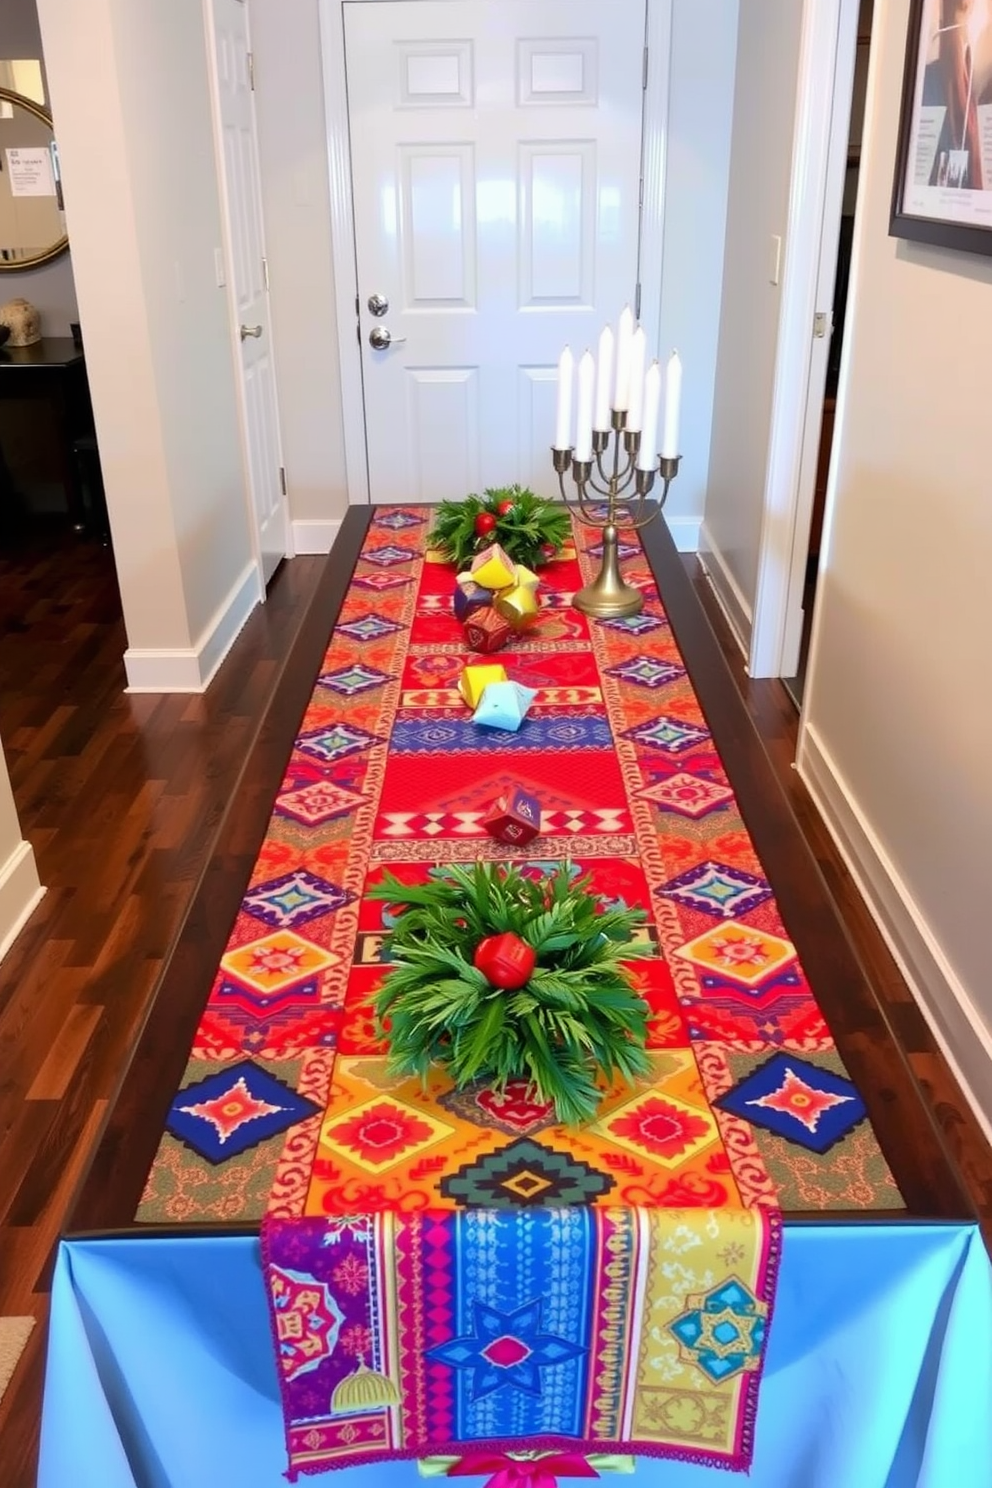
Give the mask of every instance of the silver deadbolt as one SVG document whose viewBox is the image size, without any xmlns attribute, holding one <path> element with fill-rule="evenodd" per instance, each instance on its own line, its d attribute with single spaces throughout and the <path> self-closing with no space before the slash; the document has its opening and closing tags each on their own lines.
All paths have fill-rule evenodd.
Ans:
<svg viewBox="0 0 992 1488">
<path fill-rule="evenodd" d="M 374 326 L 369 334 L 369 343 L 373 349 L 380 350 L 386 349 L 392 345 L 402 344 L 407 339 L 403 337 L 393 337 L 387 326 Z"/>
<path fill-rule="evenodd" d="M 388 312 L 389 306 L 388 300 L 385 296 L 378 293 L 373 293 L 368 300 L 368 309 L 373 316 L 380 317 Z"/>
<path fill-rule="evenodd" d="M 242 324 L 240 327 L 240 337 L 242 341 L 248 338 L 257 338 L 261 337 L 263 330 L 262 325 L 248 326 Z"/>
</svg>

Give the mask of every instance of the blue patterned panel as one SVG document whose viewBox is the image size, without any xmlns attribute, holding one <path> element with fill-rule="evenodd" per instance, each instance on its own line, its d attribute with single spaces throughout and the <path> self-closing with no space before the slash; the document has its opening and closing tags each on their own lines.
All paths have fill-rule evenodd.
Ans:
<svg viewBox="0 0 992 1488">
<path fill-rule="evenodd" d="M 564 752 L 611 749 L 612 737 L 607 719 L 600 716 L 571 714 L 525 719 L 518 732 L 481 728 L 468 719 L 431 719 L 401 718 L 394 724 L 390 746 L 391 754 L 419 753 L 482 752 L 500 753 L 533 750 Z"/>
</svg>

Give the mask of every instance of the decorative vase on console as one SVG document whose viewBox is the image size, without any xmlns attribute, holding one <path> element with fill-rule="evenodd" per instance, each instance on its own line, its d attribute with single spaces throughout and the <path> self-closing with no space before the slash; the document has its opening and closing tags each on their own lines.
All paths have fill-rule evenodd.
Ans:
<svg viewBox="0 0 992 1488">
<path fill-rule="evenodd" d="M 0 306 L 0 325 L 6 326 L 10 333 L 6 343 L 10 347 L 22 347 L 35 344 L 41 340 L 40 317 L 38 310 L 24 298 L 17 297 Z"/>
</svg>

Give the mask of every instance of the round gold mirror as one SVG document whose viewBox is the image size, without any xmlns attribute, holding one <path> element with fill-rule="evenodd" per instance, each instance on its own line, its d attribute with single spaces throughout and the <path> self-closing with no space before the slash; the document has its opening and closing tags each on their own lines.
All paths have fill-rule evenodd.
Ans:
<svg viewBox="0 0 992 1488">
<path fill-rule="evenodd" d="M 51 116 L 41 105 L 15 92 L 0 87 L 0 272 L 16 272 L 48 262 L 68 250 L 57 153 Z"/>
</svg>

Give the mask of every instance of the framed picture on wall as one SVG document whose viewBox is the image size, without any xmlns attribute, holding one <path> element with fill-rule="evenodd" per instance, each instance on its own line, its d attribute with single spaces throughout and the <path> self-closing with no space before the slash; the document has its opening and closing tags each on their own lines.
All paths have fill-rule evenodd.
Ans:
<svg viewBox="0 0 992 1488">
<path fill-rule="evenodd" d="M 890 227 L 893 236 L 992 256 L 992 0 L 911 0 L 901 117 Z"/>
</svg>

